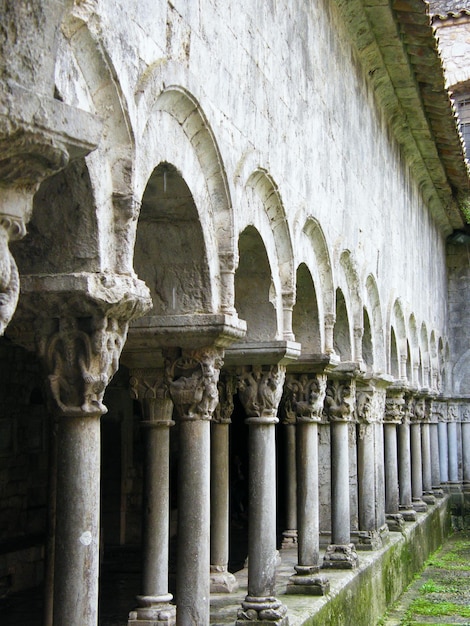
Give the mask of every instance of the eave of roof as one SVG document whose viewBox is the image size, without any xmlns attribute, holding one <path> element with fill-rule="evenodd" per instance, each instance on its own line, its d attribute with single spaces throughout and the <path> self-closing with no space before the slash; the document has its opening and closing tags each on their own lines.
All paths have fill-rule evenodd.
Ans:
<svg viewBox="0 0 470 626">
<path fill-rule="evenodd" d="M 360 60 L 372 83 L 379 103 L 386 115 L 421 190 L 423 197 L 445 235 L 465 225 L 465 219 L 461 208 L 469 203 L 469 174 L 455 111 L 446 88 L 443 68 L 427 4 L 424 0 L 396 0 L 391 3 L 387 0 L 335 0 L 357 50 Z"/>
</svg>

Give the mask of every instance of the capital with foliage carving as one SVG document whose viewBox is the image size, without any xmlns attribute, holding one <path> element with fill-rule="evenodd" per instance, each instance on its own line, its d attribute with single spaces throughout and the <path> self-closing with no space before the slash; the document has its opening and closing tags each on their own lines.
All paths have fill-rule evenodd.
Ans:
<svg viewBox="0 0 470 626">
<path fill-rule="evenodd" d="M 235 380 L 233 376 L 224 372 L 219 379 L 218 386 L 219 402 L 214 412 L 213 421 L 220 424 L 231 424 L 231 418 L 234 408 L 233 398 L 235 391 Z"/>
<path fill-rule="evenodd" d="M 173 405 L 169 392 L 169 375 L 168 364 L 166 368 L 154 369 L 136 369 L 132 370 L 129 382 L 131 397 L 140 402 L 142 408 L 143 418 L 145 422 L 164 422 L 172 425 L 171 417 Z"/>
<path fill-rule="evenodd" d="M 401 423 L 404 418 L 405 412 L 405 399 L 403 391 L 388 389 L 386 395 L 384 421 L 386 423 L 397 424 Z"/>
</svg>

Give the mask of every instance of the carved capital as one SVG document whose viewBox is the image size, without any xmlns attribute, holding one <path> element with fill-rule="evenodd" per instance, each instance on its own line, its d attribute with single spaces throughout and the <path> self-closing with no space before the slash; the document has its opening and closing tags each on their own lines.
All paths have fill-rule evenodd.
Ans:
<svg viewBox="0 0 470 626">
<path fill-rule="evenodd" d="M 302 374 L 300 375 L 288 375 L 286 381 L 284 392 L 284 403 L 287 415 L 300 422 L 320 422 L 322 418 L 322 414 L 326 390 L 326 375 L 320 374 Z"/>
<path fill-rule="evenodd" d="M 395 390 L 387 390 L 387 393 L 385 403 L 385 407 L 384 422 L 387 423 L 397 424 L 401 423 L 404 418 L 405 412 L 405 403 L 404 392 Z"/>
<path fill-rule="evenodd" d="M 120 356 L 127 332 L 128 322 L 100 316 L 80 318 L 71 315 L 39 322 L 39 351 L 48 373 L 49 389 L 53 405 L 59 414 L 70 417 L 105 414 L 107 410 L 102 401 L 107 385 L 118 368 Z"/>
<path fill-rule="evenodd" d="M 414 409 L 413 414 L 411 417 L 411 421 L 414 423 L 420 423 L 424 421 L 426 416 L 426 403 L 424 397 L 416 397 L 414 404 Z"/>
<path fill-rule="evenodd" d="M 277 422 L 277 410 L 282 395 L 285 376 L 285 367 L 281 365 L 267 366 L 258 365 L 256 366 L 248 366 L 241 368 L 237 371 L 237 382 L 238 394 L 248 418 L 267 418 Z"/>
<path fill-rule="evenodd" d="M 218 390 L 218 385 L 220 370 L 223 364 L 221 351 L 213 348 L 208 348 L 192 351 L 185 351 L 177 358 L 172 360 L 171 368 L 170 395 L 181 420 L 210 420 L 219 401 Z"/>
<path fill-rule="evenodd" d="M 138 400 L 141 404 L 144 422 L 149 423 L 157 423 L 161 424 L 172 425 L 171 419 L 173 404 L 169 394 L 169 374 L 168 369 L 136 369 L 132 370 L 129 382 L 130 388 L 130 393 L 132 398 Z"/>
<path fill-rule="evenodd" d="M 328 418 L 331 422 L 340 421 L 344 421 L 348 422 L 353 420 L 355 409 L 355 380 L 338 380 L 328 380 L 325 401 L 325 411 Z"/>
<path fill-rule="evenodd" d="M 448 406 L 447 413 L 447 422 L 457 422 L 459 419 L 459 411 L 458 404 L 454 402 L 449 402 L 447 406 Z"/>
<path fill-rule="evenodd" d="M 415 403 L 415 399 L 412 393 L 405 393 L 404 396 L 403 414 L 402 421 L 404 423 L 409 423 L 414 420 Z"/>
</svg>

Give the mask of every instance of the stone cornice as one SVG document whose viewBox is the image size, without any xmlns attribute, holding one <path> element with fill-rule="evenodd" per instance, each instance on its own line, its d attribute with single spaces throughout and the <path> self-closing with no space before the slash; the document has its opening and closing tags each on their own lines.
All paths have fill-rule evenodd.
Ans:
<svg viewBox="0 0 470 626">
<path fill-rule="evenodd" d="M 454 229 L 462 228 L 465 222 L 458 203 L 464 204 L 468 199 L 469 176 L 455 114 L 444 80 L 443 68 L 426 3 L 421 0 L 396 0 L 391 3 L 387 0 L 335 0 L 335 4 L 339 10 L 355 46 L 364 69 L 373 85 L 378 102 L 389 122 L 396 138 L 419 185 L 424 199 L 441 230 L 447 235 Z"/>
</svg>

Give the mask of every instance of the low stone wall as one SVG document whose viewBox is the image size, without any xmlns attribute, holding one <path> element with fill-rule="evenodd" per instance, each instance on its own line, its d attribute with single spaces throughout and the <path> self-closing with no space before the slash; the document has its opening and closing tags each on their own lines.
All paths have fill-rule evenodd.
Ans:
<svg viewBox="0 0 470 626">
<path fill-rule="evenodd" d="M 323 598 L 304 598 L 299 602 L 283 595 L 289 607 L 290 625 L 295 626 L 311 626 L 323 624 L 333 624 L 337 626 L 347 626 L 353 624 L 364 626 L 377 623 L 387 610 L 399 597 L 422 567 L 428 556 L 438 548 L 451 531 L 450 498 L 446 496 L 424 514 L 418 514 L 418 521 L 411 524 L 407 522 L 404 533 L 390 533 L 390 540 L 385 547 L 374 553 L 360 553 L 360 566 L 355 572 L 327 572 L 331 585 L 331 593 Z"/>
</svg>

